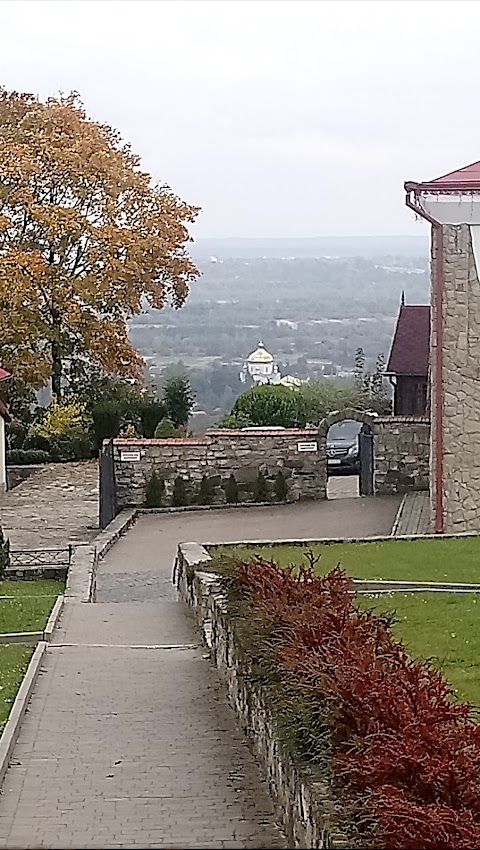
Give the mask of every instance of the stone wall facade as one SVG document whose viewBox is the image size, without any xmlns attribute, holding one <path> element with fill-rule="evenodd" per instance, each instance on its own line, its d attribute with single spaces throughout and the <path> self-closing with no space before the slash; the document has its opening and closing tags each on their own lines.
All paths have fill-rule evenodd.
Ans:
<svg viewBox="0 0 480 850">
<path fill-rule="evenodd" d="M 387 495 L 429 489 L 430 445 L 430 421 L 426 418 L 404 417 L 379 417 L 374 423 L 374 492 L 379 495 Z"/>
<path fill-rule="evenodd" d="M 201 564 L 210 558 L 205 549 L 197 544 L 181 544 L 175 564 L 175 579 L 181 596 L 191 607 L 221 678 L 226 684 L 230 702 L 250 737 L 251 745 L 268 781 L 269 790 L 275 805 L 277 818 L 283 827 L 290 848 L 344 848 L 352 847 L 346 836 L 336 825 L 336 806 L 328 778 L 320 772 L 300 768 L 285 751 L 277 733 L 275 721 L 267 707 L 262 689 L 252 678 L 235 636 L 235 620 L 229 614 L 226 597 L 222 591 L 218 575 L 201 571 Z"/>
<path fill-rule="evenodd" d="M 114 440 L 114 457 L 118 508 L 144 505 L 146 483 L 154 471 L 165 483 L 165 506 L 170 506 L 176 477 L 182 477 L 187 485 L 190 503 L 194 502 L 203 477 L 208 478 L 213 488 L 213 504 L 223 504 L 226 500 L 225 486 L 232 473 L 238 485 L 239 502 L 253 502 L 255 485 L 259 471 L 266 477 L 270 499 L 275 500 L 274 489 L 275 479 L 280 469 L 287 487 L 286 501 L 326 499 L 327 495 L 327 467 L 326 452 L 328 425 L 343 418 L 356 418 L 371 426 L 374 436 L 374 492 L 380 496 L 429 488 L 429 421 L 410 417 L 376 417 L 349 411 L 333 415 L 316 429 L 251 429 L 210 431 L 205 437 L 167 440 L 125 439 Z"/>
<path fill-rule="evenodd" d="M 193 501 L 204 476 L 208 478 L 214 488 L 214 503 L 225 503 L 225 486 L 230 475 L 234 474 L 239 490 L 239 501 L 253 501 L 253 494 L 259 471 L 264 475 L 272 495 L 276 476 L 281 471 L 287 485 L 287 501 L 322 499 L 326 497 L 326 458 L 320 447 L 317 429 L 245 429 L 212 431 L 202 438 L 159 440 L 115 439 L 114 444 L 114 457 L 118 504 L 119 509 L 129 506 L 142 506 L 145 501 L 145 486 L 153 471 L 165 482 L 166 505 L 171 498 L 175 479 L 179 476 L 186 480 Z"/>
<path fill-rule="evenodd" d="M 446 533 L 480 531 L 480 283 L 473 250 L 471 231 L 467 224 L 443 226 L 443 299 L 442 318 L 443 340 L 443 493 L 444 529 Z M 436 412 L 436 354 L 437 340 L 433 332 L 431 341 L 432 417 L 432 446 L 431 487 L 433 506 L 436 500 L 435 438 Z M 432 240 L 432 265 L 434 269 L 437 256 L 437 235 L 434 229 Z"/>
</svg>

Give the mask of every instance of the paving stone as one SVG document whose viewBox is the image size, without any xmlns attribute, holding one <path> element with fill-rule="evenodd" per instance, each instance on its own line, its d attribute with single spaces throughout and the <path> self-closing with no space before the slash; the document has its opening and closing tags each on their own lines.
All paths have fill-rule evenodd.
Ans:
<svg viewBox="0 0 480 850">
<path fill-rule="evenodd" d="M 395 536 L 425 534 L 431 533 L 430 502 L 430 497 L 428 491 L 419 491 L 417 492 L 411 492 L 406 494 L 401 506 L 399 519 L 395 531 Z"/>
<path fill-rule="evenodd" d="M 98 532 L 98 461 L 46 465 L 12 490 L 0 496 L 0 522 L 9 537 L 13 549 L 64 548 L 71 542 L 89 542 Z"/>
<path fill-rule="evenodd" d="M 343 500 L 312 506 L 293 505 L 274 508 L 142 517 L 110 551 L 99 567 L 97 604 L 67 600 L 58 629 L 48 650 L 6 775 L 0 800 L 0 848 L 41 848 L 82 850 L 104 848 L 270 848 L 287 846 L 276 822 L 268 787 L 230 708 L 225 690 L 208 659 L 190 614 L 170 584 L 175 550 L 180 540 L 218 540 L 332 536 L 389 533 L 400 499 Z"/>
</svg>

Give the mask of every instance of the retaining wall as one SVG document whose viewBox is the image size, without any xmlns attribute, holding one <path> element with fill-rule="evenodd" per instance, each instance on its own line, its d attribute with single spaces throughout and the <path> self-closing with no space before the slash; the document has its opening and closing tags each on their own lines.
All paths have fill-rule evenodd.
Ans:
<svg viewBox="0 0 480 850">
<path fill-rule="evenodd" d="M 285 751 L 277 734 L 275 722 L 265 702 L 261 687 L 249 678 L 249 669 L 236 640 L 234 619 L 229 615 L 226 598 L 221 589 L 218 576 L 197 570 L 197 565 L 209 558 L 203 547 L 196 544 L 182 544 L 179 548 L 175 567 L 178 588 L 183 599 L 191 606 L 221 677 L 227 686 L 230 701 L 250 736 L 252 746 L 268 779 L 269 790 L 275 805 L 277 817 L 285 830 L 289 848 L 346 848 L 351 846 L 346 837 L 335 825 L 335 805 L 329 782 L 319 773 L 299 768 Z"/>
</svg>

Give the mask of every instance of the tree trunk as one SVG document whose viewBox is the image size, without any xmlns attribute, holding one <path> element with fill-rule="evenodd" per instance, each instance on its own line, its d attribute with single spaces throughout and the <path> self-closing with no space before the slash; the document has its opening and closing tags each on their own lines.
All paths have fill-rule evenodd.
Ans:
<svg viewBox="0 0 480 850">
<path fill-rule="evenodd" d="M 52 376 L 51 380 L 52 392 L 53 397 L 58 401 L 61 397 L 62 360 L 61 351 L 60 346 L 56 343 L 52 343 L 51 349 L 52 361 Z"/>
</svg>

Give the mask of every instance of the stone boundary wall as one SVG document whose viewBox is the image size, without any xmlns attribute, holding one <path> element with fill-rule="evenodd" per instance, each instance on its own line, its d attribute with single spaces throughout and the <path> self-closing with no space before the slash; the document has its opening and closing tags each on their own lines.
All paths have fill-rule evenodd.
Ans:
<svg viewBox="0 0 480 850">
<path fill-rule="evenodd" d="M 204 547 L 198 544 L 180 544 L 175 565 L 175 578 L 182 599 L 190 605 L 221 677 L 227 686 L 230 701 L 250 737 L 253 749 L 267 777 L 270 793 L 275 804 L 278 821 L 286 832 L 289 848 L 346 848 L 351 846 L 344 834 L 335 828 L 335 805 L 329 782 L 299 769 L 284 751 L 276 732 L 274 721 L 265 703 L 261 689 L 249 681 L 248 671 L 235 637 L 234 622 L 228 613 L 227 602 L 216 575 L 200 571 L 201 563 L 211 559 Z"/>
<path fill-rule="evenodd" d="M 235 477 L 239 490 L 239 502 L 253 501 L 253 490 L 259 471 L 265 475 L 271 491 L 278 471 L 284 475 L 288 487 L 287 501 L 321 499 L 326 497 L 326 453 L 320 450 L 318 429 L 252 429 L 230 430 L 211 430 L 204 438 L 192 438 L 156 440 L 117 438 L 114 442 L 114 459 L 118 507 L 143 506 L 145 501 L 145 485 L 154 470 L 165 481 L 166 503 L 169 504 L 175 478 L 179 476 L 185 479 L 193 493 L 198 489 L 203 476 L 209 477 L 214 489 L 214 503 L 221 504 L 225 502 L 225 483 L 232 473 Z"/>
<path fill-rule="evenodd" d="M 395 417 L 378 417 L 374 424 L 374 492 L 379 495 L 388 495 L 429 489 L 430 447 L 430 422 L 428 418 L 418 417 Z"/>
<path fill-rule="evenodd" d="M 352 417 L 371 426 L 374 434 L 374 491 L 377 496 L 429 489 L 430 424 L 428 419 L 413 417 L 380 417 L 353 411 L 346 411 L 331 416 L 317 428 L 301 429 L 263 429 L 211 430 L 203 438 L 163 439 L 114 439 L 114 463 L 119 509 L 145 506 L 145 485 L 154 470 L 165 483 L 165 507 L 170 506 L 175 477 L 180 476 L 189 484 L 190 500 L 194 499 L 204 475 L 209 479 L 213 487 L 213 505 L 220 505 L 226 502 L 225 487 L 230 474 L 234 474 L 239 490 L 239 503 L 254 503 L 253 492 L 258 472 L 265 474 L 273 502 L 273 488 L 276 475 L 280 469 L 287 484 L 287 501 L 325 499 L 327 494 L 327 471 L 326 448 L 329 422 Z"/>
</svg>

